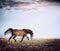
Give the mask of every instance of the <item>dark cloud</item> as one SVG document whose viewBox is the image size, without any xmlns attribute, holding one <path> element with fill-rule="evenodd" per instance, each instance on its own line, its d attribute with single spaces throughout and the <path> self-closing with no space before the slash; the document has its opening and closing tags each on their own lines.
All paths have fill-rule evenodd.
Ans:
<svg viewBox="0 0 60 51">
<path fill-rule="evenodd" d="M 26 5 L 31 3 L 28 2 L 23 2 L 19 1 L 21 2 L 16 2 L 12 0 L 0 0 L 0 8 L 2 8 L 8 6 L 13 7 L 13 6 L 21 4 L 25 4 Z"/>
<path fill-rule="evenodd" d="M 0 0 L 0 8 L 6 8 L 10 9 L 11 8 L 15 8 L 16 10 L 16 8 L 20 9 L 29 10 L 33 8 L 36 9 L 38 5 L 39 8 L 39 5 L 47 5 L 56 4 L 54 3 L 60 4 L 60 0 L 33 0 L 30 2 L 29 2 L 25 1 L 27 2 L 21 1 L 18 2 L 17 0 Z"/>
<path fill-rule="evenodd" d="M 60 0 L 31 0 L 34 1 L 45 1 L 52 2 L 56 2 L 60 3 Z"/>
<path fill-rule="evenodd" d="M 55 2 L 60 3 L 60 0 L 45 0 L 51 2 Z"/>
</svg>

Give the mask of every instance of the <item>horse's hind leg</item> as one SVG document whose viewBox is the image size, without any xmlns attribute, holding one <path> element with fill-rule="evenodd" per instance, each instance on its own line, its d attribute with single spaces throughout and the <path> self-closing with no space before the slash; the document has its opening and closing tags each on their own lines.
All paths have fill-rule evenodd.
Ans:
<svg viewBox="0 0 60 51">
<path fill-rule="evenodd" d="M 22 42 L 25 36 L 23 36 L 20 42 Z"/>
<path fill-rule="evenodd" d="M 12 34 L 8 41 L 10 41 L 10 40 L 13 36 Z"/>
<path fill-rule="evenodd" d="M 15 41 L 16 43 L 16 38 L 15 40 L 16 36 L 13 37 L 13 38 Z"/>
</svg>

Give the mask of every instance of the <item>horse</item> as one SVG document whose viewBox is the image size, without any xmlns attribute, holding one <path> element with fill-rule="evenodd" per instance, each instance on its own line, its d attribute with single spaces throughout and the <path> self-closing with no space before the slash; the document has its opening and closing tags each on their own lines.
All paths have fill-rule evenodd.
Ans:
<svg viewBox="0 0 60 51">
<path fill-rule="evenodd" d="M 21 43 L 23 41 L 24 37 L 27 37 L 28 41 L 29 39 L 30 38 L 26 35 L 29 34 L 30 34 L 31 40 L 33 36 L 33 31 L 29 29 L 16 29 L 10 28 L 4 32 L 4 35 L 9 34 L 6 32 L 11 32 L 12 35 L 11 36 L 8 41 L 10 41 L 11 37 L 12 39 L 12 36 L 16 43 L 16 39 L 14 39 L 18 36 L 22 36 Z"/>
</svg>

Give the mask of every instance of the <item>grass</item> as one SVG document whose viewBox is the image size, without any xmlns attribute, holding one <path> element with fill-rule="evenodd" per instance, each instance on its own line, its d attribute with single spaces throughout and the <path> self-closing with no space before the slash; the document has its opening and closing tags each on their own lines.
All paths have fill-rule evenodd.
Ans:
<svg viewBox="0 0 60 51">
<path fill-rule="evenodd" d="M 16 43 L 12 38 L 9 43 L 7 40 L 9 39 L 1 38 L 0 39 L 0 51 L 5 50 L 3 51 L 60 51 L 60 39 L 34 39 L 30 40 L 24 39 L 22 43 L 21 44 L 20 39 L 16 39 L 17 41 Z M 11 50 L 9 50 L 9 49 L 10 49 Z"/>
</svg>

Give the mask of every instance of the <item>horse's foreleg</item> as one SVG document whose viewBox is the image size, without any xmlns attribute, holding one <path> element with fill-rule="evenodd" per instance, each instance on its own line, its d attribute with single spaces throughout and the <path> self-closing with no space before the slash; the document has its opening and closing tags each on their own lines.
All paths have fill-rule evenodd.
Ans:
<svg viewBox="0 0 60 51">
<path fill-rule="evenodd" d="M 20 42 L 22 42 L 25 36 L 23 36 Z"/>
<path fill-rule="evenodd" d="M 10 40 L 13 36 L 12 34 L 8 41 L 10 41 Z"/>
<path fill-rule="evenodd" d="M 28 40 L 30 39 L 28 38 L 30 37 L 26 36 Z"/>
<path fill-rule="evenodd" d="M 13 37 L 13 38 L 15 41 L 16 43 L 16 38 L 15 40 L 16 36 Z"/>
</svg>

